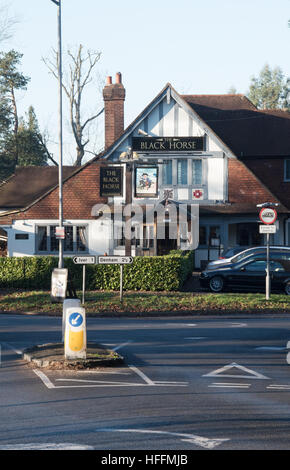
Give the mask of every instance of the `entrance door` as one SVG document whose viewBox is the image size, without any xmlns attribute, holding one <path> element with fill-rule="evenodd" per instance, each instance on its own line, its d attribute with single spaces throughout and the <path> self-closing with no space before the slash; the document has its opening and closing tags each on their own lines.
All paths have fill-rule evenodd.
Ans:
<svg viewBox="0 0 290 470">
<path fill-rule="evenodd" d="M 177 249 L 177 239 L 175 238 L 170 238 L 169 233 L 169 224 L 165 224 L 164 237 L 164 239 L 157 239 L 157 255 L 160 256 L 168 254 L 171 250 L 173 250 Z"/>
</svg>

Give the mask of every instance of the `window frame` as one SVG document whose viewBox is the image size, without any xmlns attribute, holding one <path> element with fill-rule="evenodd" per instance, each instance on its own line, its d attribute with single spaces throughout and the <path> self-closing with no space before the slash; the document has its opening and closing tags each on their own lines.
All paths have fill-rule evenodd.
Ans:
<svg viewBox="0 0 290 470">
<path fill-rule="evenodd" d="M 44 224 L 46 223 L 35 224 L 36 231 L 35 229 L 35 254 L 40 255 L 56 255 L 59 253 L 58 244 L 56 250 L 51 250 L 52 244 L 52 239 L 55 240 L 55 237 L 53 237 L 53 229 L 59 225 L 55 223 Z M 73 224 L 64 224 L 64 228 L 72 228 L 72 250 L 65 250 L 65 242 L 64 245 L 64 249 L 63 251 L 65 255 L 80 253 L 89 253 L 88 227 L 88 223 L 83 223 L 77 224 L 71 223 Z M 85 228 L 86 240 L 87 244 L 85 250 L 78 250 L 77 247 L 78 243 L 77 242 L 77 228 Z M 40 226 L 46 228 L 46 250 L 39 250 L 39 230 Z"/>
</svg>

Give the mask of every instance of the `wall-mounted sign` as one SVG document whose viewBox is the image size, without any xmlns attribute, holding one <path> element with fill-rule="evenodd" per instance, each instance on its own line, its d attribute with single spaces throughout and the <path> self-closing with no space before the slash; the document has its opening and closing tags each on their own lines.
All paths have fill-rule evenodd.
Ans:
<svg viewBox="0 0 290 470">
<path fill-rule="evenodd" d="M 119 167 L 100 167 L 100 197 L 117 196 L 122 196 L 123 192 L 123 168 Z"/>
<path fill-rule="evenodd" d="M 192 199 L 202 199 L 204 198 L 204 194 L 202 189 L 193 189 L 192 192 Z"/>
<path fill-rule="evenodd" d="M 134 151 L 145 152 L 177 152 L 200 151 L 204 151 L 204 137 L 132 137 L 132 147 Z"/>
<path fill-rule="evenodd" d="M 158 170 L 157 166 L 149 166 L 147 167 L 144 166 L 135 168 L 135 197 L 156 197 L 158 192 Z"/>
</svg>

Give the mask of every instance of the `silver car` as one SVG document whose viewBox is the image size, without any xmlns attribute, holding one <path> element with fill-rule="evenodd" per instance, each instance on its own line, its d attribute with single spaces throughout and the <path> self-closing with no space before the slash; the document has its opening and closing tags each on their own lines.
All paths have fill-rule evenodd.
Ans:
<svg viewBox="0 0 290 470">
<path fill-rule="evenodd" d="M 214 269 L 218 267 L 225 266 L 230 263 L 236 263 L 243 260 L 253 256 L 254 257 L 260 254 L 266 254 L 266 246 L 255 246 L 242 251 L 239 253 L 232 256 L 228 258 L 220 259 L 209 262 L 206 268 L 208 270 Z M 274 245 L 270 247 L 270 251 L 277 250 L 282 251 L 289 252 L 289 258 L 290 256 L 290 246 L 284 246 Z"/>
</svg>

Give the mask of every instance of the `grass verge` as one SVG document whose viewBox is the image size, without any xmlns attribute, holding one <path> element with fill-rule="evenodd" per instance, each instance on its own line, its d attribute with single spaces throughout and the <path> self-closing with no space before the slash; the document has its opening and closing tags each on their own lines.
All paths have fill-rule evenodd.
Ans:
<svg viewBox="0 0 290 470">
<path fill-rule="evenodd" d="M 255 313 L 259 312 L 290 313 L 290 297 L 283 294 L 272 294 L 267 302 L 263 293 L 225 293 L 219 294 L 183 292 L 125 292 L 121 304 L 118 292 L 110 292 L 90 291 L 85 294 L 85 307 L 87 316 L 111 314 L 126 314 L 130 313 L 141 314 L 148 314 L 157 312 L 164 313 L 189 313 L 195 314 L 218 313 Z M 62 304 L 53 304 L 50 300 L 50 291 L 2 290 L 0 292 L 0 310 L 1 312 L 62 315 Z M 77 292 L 80 299 L 82 292 Z"/>
</svg>

